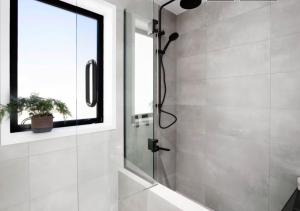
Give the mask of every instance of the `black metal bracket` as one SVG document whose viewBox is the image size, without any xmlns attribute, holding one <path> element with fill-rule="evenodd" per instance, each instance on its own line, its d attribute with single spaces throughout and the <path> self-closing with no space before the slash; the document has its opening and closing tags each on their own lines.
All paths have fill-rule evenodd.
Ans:
<svg viewBox="0 0 300 211">
<path fill-rule="evenodd" d="M 158 152 L 160 150 L 166 151 L 170 151 L 170 149 L 161 147 L 159 147 L 158 142 L 158 140 L 156 139 L 148 139 L 148 149 L 154 153 L 154 152 Z"/>
<path fill-rule="evenodd" d="M 152 21 L 152 33 L 158 35 L 156 36 L 161 37 L 165 35 L 165 31 L 162 30 L 160 31 L 158 26 L 159 22 L 158 20 L 154 19 Z"/>
<path fill-rule="evenodd" d="M 154 19 L 153 18 L 152 25 L 152 32 L 153 34 L 157 34 L 159 30 L 158 29 L 158 22 L 159 24 L 158 20 Z"/>
</svg>

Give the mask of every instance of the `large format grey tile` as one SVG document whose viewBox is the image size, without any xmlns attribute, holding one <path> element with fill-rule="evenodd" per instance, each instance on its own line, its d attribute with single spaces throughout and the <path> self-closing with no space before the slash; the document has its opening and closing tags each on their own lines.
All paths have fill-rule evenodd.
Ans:
<svg viewBox="0 0 300 211">
<path fill-rule="evenodd" d="M 29 181 L 28 158 L 20 158 L 20 159 L 4 161 L 0 162 L 0 173 L 1 171 L 0 178 L 0 210 L 4 210 L 17 205 L 27 202 L 29 199 Z"/>
<path fill-rule="evenodd" d="M 51 193 L 44 196 L 41 196 L 32 200 L 31 201 L 31 211 L 78 211 L 77 190 L 77 185 L 67 187 L 56 192 Z"/>
<path fill-rule="evenodd" d="M 176 82 L 174 81 L 170 81 L 166 82 L 167 89 L 166 96 L 165 100 L 164 105 L 171 105 L 171 106 L 175 105 L 176 101 Z"/>
<path fill-rule="evenodd" d="M 292 138 L 300 137 L 300 127 L 299 129 L 300 121 L 300 110 L 282 109 L 272 109 L 271 112 L 271 121 L 270 125 L 271 129 L 271 137 L 277 138 L 281 138 L 282 142 L 284 142 Z"/>
<path fill-rule="evenodd" d="M 299 34 L 294 34 L 296 35 L 287 36 L 280 38 L 272 39 L 271 42 L 271 71 L 272 73 L 283 72 L 296 71 L 300 71 L 300 62 L 299 58 L 300 50 L 300 41 Z"/>
<path fill-rule="evenodd" d="M 272 211 L 282 211 L 283 208 L 286 203 L 291 196 L 295 189 L 296 184 L 294 176 L 280 175 L 275 176 L 277 177 L 271 176 L 270 175 L 269 202 L 269 210 Z"/>
<path fill-rule="evenodd" d="M 298 136 L 290 137 L 279 137 L 271 139 L 271 148 L 270 179 L 270 206 L 272 210 L 276 211 L 280 211 L 283 207 L 297 186 L 297 178 L 300 174 L 300 165 L 299 156 L 300 152 Z"/>
<path fill-rule="evenodd" d="M 253 210 L 248 208 L 247 208 L 245 204 L 234 198 L 221 191 L 218 187 L 212 186 L 205 186 L 205 191 L 204 196 L 206 205 L 215 211 L 248 211 Z M 259 209 L 258 210 L 255 203 L 254 205 L 252 205 L 254 210 L 252 211 L 258 211 Z M 259 211 L 263 211 L 265 210 L 261 210 Z"/>
<path fill-rule="evenodd" d="M 189 10 L 177 16 L 176 24 L 178 33 L 183 34 L 188 33 L 195 30 L 203 27 L 207 25 L 207 18 L 206 20 L 207 15 L 207 11 L 206 4 L 203 3 L 201 6 L 195 9 L 191 10 Z"/>
<path fill-rule="evenodd" d="M 177 100 L 176 98 L 177 105 L 192 105 L 204 106 L 206 103 L 206 81 L 204 80 L 200 80 L 198 81 L 181 81 L 177 83 Z"/>
<path fill-rule="evenodd" d="M 261 208 L 256 210 L 267 210 L 268 200 L 268 187 L 269 165 L 269 150 L 268 146 L 263 139 L 255 141 L 251 139 L 244 139 L 228 136 L 212 135 L 208 135 L 208 141 L 207 139 L 208 146 L 206 152 L 206 169 L 205 184 L 206 184 L 212 187 L 218 187 L 218 189 L 232 198 L 238 199 L 240 203 L 244 205 L 245 210 L 255 210 L 255 206 Z M 259 162 L 256 161 L 259 156 Z"/>
<path fill-rule="evenodd" d="M 300 2 L 297 0 L 278 0 L 271 4 L 271 34 L 273 38 L 274 38 L 297 32 L 300 32 L 299 26 L 300 22 L 300 12 L 299 14 L 300 6 Z"/>
<path fill-rule="evenodd" d="M 227 78 L 211 79 L 207 80 L 207 105 L 214 106 L 236 107 L 247 108 L 268 108 L 270 103 L 270 77 L 267 75 L 255 75 L 257 76 L 237 77 L 231 78 Z"/>
<path fill-rule="evenodd" d="M 162 27 L 164 31 L 165 31 L 167 35 L 174 32 L 175 30 L 176 32 L 176 18 L 177 16 L 173 13 L 167 10 L 164 10 L 163 13 L 163 18 Z"/>
<path fill-rule="evenodd" d="M 170 174 L 171 173 L 166 173 L 166 175 L 163 171 L 162 172 L 159 166 L 156 167 L 160 169 L 160 170 L 156 170 L 158 171 L 155 177 L 158 182 L 159 180 L 159 183 L 170 189 L 174 190 L 175 191 L 177 190 L 176 185 L 176 173 Z"/>
<path fill-rule="evenodd" d="M 205 132 L 205 121 L 204 117 L 205 111 L 203 107 L 199 106 L 178 106 L 177 109 L 177 116 L 178 120 L 177 124 L 177 128 L 180 128 L 180 131 L 188 132 L 193 136 L 197 137 L 204 134 Z"/>
<path fill-rule="evenodd" d="M 205 199 L 204 190 L 205 192 L 204 185 L 202 184 L 200 184 L 194 181 L 185 179 L 186 178 L 182 177 L 177 176 L 176 179 L 176 191 L 180 194 L 184 195 L 184 196 L 197 202 L 198 203 L 205 204 Z"/>
<path fill-rule="evenodd" d="M 171 122 L 175 119 L 173 117 L 169 115 L 164 114 L 161 116 L 162 124 L 166 125 L 166 124 Z M 176 110 L 177 108 L 175 104 L 171 105 L 164 105 L 163 108 L 164 110 L 169 112 L 173 114 L 176 114 Z M 168 128 L 171 133 L 171 130 L 175 130 L 175 126 L 177 125 L 173 125 L 172 127 Z M 151 134 L 151 128 L 149 131 L 149 128 L 144 129 L 147 130 L 147 134 Z M 158 126 L 157 124 L 156 126 Z M 155 128 L 155 125 L 154 126 Z"/>
<path fill-rule="evenodd" d="M 300 151 L 300 147 L 297 147 L 298 143 L 299 142 L 297 137 L 292 137 L 294 138 L 272 138 L 271 143 L 271 162 L 272 160 L 271 167 L 271 175 L 275 176 L 278 174 L 285 174 L 289 175 L 293 174 L 294 176 L 294 180 L 296 183 L 297 175 L 300 175 L 300 161 L 299 157 Z"/>
<path fill-rule="evenodd" d="M 205 158 L 203 154 L 199 153 L 193 154 L 186 152 L 181 151 L 177 151 L 176 164 L 176 190 L 185 195 L 191 198 L 200 202 L 204 202 L 203 197 L 204 174 L 205 170 L 206 170 L 204 166 L 205 164 Z"/>
<path fill-rule="evenodd" d="M 247 138 L 253 140 L 267 140 L 269 136 L 269 109 L 261 110 L 252 109 L 232 108 L 228 108 L 216 107 L 218 108 L 208 107 L 205 112 L 206 120 L 206 129 L 207 133 L 214 134 L 220 134 L 234 137 L 239 138 Z"/>
<path fill-rule="evenodd" d="M 182 57 L 184 58 L 178 57 L 177 60 L 177 83 L 181 81 L 195 81 L 203 79 L 205 79 L 206 75 L 206 63 L 207 59 L 206 58 L 206 54 L 199 54 L 199 55 L 187 57 Z"/>
<path fill-rule="evenodd" d="M 166 77 L 167 85 L 170 82 L 176 82 L 176 73 L 177 67 L 176 60 L 177 62 L 176 55 L 176 51 L 174 48 L 174 52 L 175 56 L 173 57 L 170 56 L 169 53 L 164 57 L 164 62 Z M 173 46 L 175 46 L 174 44 Z"/>
<path fill-rule="evenodd" d="M 202 54 L 206 52 L 206 28 L 202 28 L 190 32 L 186 34 L 180 35 L 180 36 L 176 44 L 177 50 L 177 58 L 179 57 L 183 57 L 194 56 L 200 54 Z"/>
<path fill-rule="evenodd" d="M 207 47 L 208 51 L 227 48 L 247 43 L 261 41 L 265 40 L 269 38 L 269 7 L 264 7 L 264 8 L 238 16 L 216 23 L 212 25 L 208 26 L 207 33 Z"/>
<path fill-rule="evenodd" d="M 175 150 L 176 148 L 176 133 L 177 129 L 175 124 L 174 127 L 171 127 L 166 130 L 160 129 L 157 124 L 155 130 L 156 136 L 159 137 L 159 141 L 164 144 L 168 147 Z M 177 111 L 173 112 L 176 113 L 176 112 Z"/>
<path fill-rule="evenodd" d="M 178 128 L 177 131 L 177 136 L 176 147 L 179 151 L 194 154 L 203 153 L 205 152 L 206 142 L 206 138 L 205 134 L 196 136 L 185 130 L 181 130 L 181 128 Z"/>
<path fill-rule="evenodd" d="M 162 151 L 158 152 L 158 162 L 163 171 L 168 174 L 174 174 L 176 171 L 176 151 L 177 150 L 171 149 L 171 151 L 165 152 L 167 151 Z M 166 145 L 165 145 L 160 142 L 161 143 L 160 146 L 162 147 L 169 148 L 169 149 L 171 148 Z"/>
<path fill-rule="evenodd" d="M 198 188 L 200 186 L 199 185 L 203 184 L 203 177 L 205 169 L 204 167 L 205 163 L 205 158 L 204 154 L 200 153 L 201 152 L 194 154 L 187 152 L 185 152 L 177 150 L 176 163 L 176 176 L 182 180 L 185 180 L 195 184 L 194 185 L 198 184 Z"/>
<path fill-rule="evenodd" d="M 29 211 L 29 202 L 25 202 L 27 203 L 23 203 L 15 206 L 10 207 L 6 209 L 1 210 L 3 209 L 0 210 L 2 211 Z"/>
<path fill-rule="evenodd" d="M 65 187 L 71 186 L 77 183 L 77 173 L 76 150 L 74 149 L 68 149 L 70 150 L 59 151 L 30 157 L 30 181 L 31 198 L 36 198 L 43 195 L 59 190 Z"/>
<path fill-rule="evenodd" d="M 291 72 L 289 73 L 282 73 L 272 74 L 271 77 L 271 85 L 272 83 L 271 92 L 271 107 L 273 108 L 288 109 L 300 109 L 300 97 L 299 93 L 300 85 L 300 72 Z"/>
<path fill-rule="evenodd" d="M 207 78 L 214 77 L 224 77 L 248 75 L 257 74 L 266 74 L 270 72 L 270 62 L 269 45 L 267 41 L 260 42 L 231 48 L 223 50 L 218 51 L 208 52 L 207 57 L 207 65 L 206 74 Z"/>
<path fill-rule="evenodd" d="M 262 7 L 268 6 L 271 4 L 267 1 L 209 1 L 209 2 L 205 4 L 207 5 L 205 9 L 206 13 L 208 14 L 206 18 L 209 25 L 216 22 L 220 21 L 237 16 L 241 15 L 245 13 L 251 12 L 258 9 Z"/>
</svg>

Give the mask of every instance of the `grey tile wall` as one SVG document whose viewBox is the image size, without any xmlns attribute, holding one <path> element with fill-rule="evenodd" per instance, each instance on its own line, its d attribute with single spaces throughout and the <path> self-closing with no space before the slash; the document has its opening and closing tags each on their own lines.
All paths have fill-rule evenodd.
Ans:
<svg viewBox="0 0 300 211">
<path fill-rule="evenodd" d="M 300 175 L 299 156 L 300 145 L 299 138 L 300 105 L 299 90 L 300 79 L 299 72 L 300 68 L 299 59 L 300 28 L 299 27 L 300 1 L 294 0 L 279 0 L 272 2 L 257 1 L 239 2 L 206 2 L 198 9 L 185 12 L 177 17 L 177 30 L 182 37 L 177 44 L 177 113 L 179 121 L 176 128 L 177 139 L 176 187 L 178 191 L 217 210 L 226 211 L 280 211 L 296 187 L 296 178 Z M 192 172 L 189 168 L 196 169 Z"/>
<path fill-rule="evenodd" d="M 165 130 L 158 128 L 158 119 L 157 115 L 155 119 L 156 121 L 154 130 L 155 132 L 155 136 L 159 141 L 159 146 L 166 147 L 172 150 L 169 152 L 161 151 L 155 154 L 155 165 L 154 169 L 155 179 L 162 184 L 172 189 L 175 189 L 176 180 L 176 127 L 175 125 Z M 176 80 L 176 71 L 177 67 L 176 58 L 177 58 L 175 42 L 172 42 L 169 47 L 167 52 L 164 57 L 164 63 L 166 71 L 166 75 L 167 93 L 164 108 L 167 111 L 175 114 L 176 112 L 177 85 Z M 163 28 L 167 34 L 162 39 L 163 45 L 167 42 L 170 34 L 176 31 L 176 16 L 172 13 L 164 9 L 163 16 Z M 168 124 L 173 121 L 173 118 L 163 114 L 162 117 L 162 124 L 164 125 Z"/>
<path fill-rule="evenodd" d="M 299 18 L 300 2 L 293 0 L 281 1 L 271 3 L 271 51 L 271 111 L 270 134 L 270 175 L 269 182 L 270 186 L 269 190 L 270 206 L 269 210 L 280 210 L 289 197 L 291 192 L 295 189 L 295 178 L 300 175 L 299 154 L 299 132 L 298 123 L 300 120 L 299 111 L 300 113 L 300 99 L 298 95 L 299 91 L 298 88 L 300 81 L 298 72 L 300 71 L 299 60 L 299 46 L 300 38 L 299 34 L 300 30 L 298 26 L 299 24 Z"/>
</svg>

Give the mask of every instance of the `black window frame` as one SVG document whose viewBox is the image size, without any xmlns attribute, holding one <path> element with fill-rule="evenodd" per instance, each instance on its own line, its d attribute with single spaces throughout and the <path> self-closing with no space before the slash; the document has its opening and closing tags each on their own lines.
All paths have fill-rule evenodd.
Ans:
<svg viewBox="0 0 300 211">
<path fill-rule="evenodd" d="M 98 84 L 97 101 L 97 118 L 81 119 L 61 121 L 54 122 L 53 128 L 57 128 L 73 126 L 84 125 L 99 123 L 103 123 L 104 119 L 103 115 L 104 105 L 103 96 L 104 82 L 103 78 L 104 66 L 103 68 L 104 60 L 104 17 L 101 15 L 79 7 L 61 1 L 55 0 L 34 0 L 36 1 L 50 5 L 73 13 L 91 18 L 97 21 L 97 77 Z M 18 97 L 18 2 L 22 0 L 10 0 L 10 99 Z M 18 125 L 18 114 L 10 114 L 10 129 L 11 133 L 27 131 L 31 130 L 31 126 L 29 124 L 23 125 Z"/>
</svg>

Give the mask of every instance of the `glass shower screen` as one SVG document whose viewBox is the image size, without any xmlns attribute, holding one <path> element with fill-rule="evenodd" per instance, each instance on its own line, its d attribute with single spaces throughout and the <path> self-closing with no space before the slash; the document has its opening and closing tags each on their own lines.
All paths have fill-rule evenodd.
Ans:
<svg viewBox="0 0 300 211">
<path fill-rule="evenodd" d="M 149 5 L 144 5 L 138 9 L 136 7 L 125 12 L 125 65 L 125 123 L 125 167 L 142 177 L 151 180 L 154 176 L 154 156 L 152 151 L 148 149 L 148 141 L 153 140 L 154 132 L 154 125 L 153 127 L 154 117 L 153 112 L 154 104 L 153 106 L 154 92 L 153 85 L 155 61 L 154 49 L 154 39 L 151 30 L 151 24 L 153 17 L 153 11 L 148 9 L 153 7 L 153 4 L 149 2 Z"/>
</svg>

